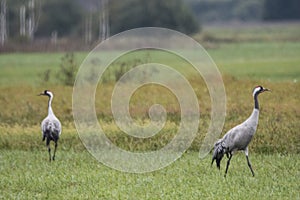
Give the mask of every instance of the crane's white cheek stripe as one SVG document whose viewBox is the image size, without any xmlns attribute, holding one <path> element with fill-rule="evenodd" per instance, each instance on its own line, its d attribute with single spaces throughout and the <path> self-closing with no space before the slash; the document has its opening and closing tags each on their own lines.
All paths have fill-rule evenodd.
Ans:
<svg viewBox="0 0 300 200">
<path fill-rule="evenodd" d="M 253 91 L 253 98 L 255 94 L 259 91 L 260 91 L 260 87 L 256 87 Z"/>
<path fill-rule="evenodd" d="M 136 124 L 129 113 L 129 103 L 134 93 L 146 84 L 157 85 L 165 88 L 175 96 L 180 107 L 180 122 L 174 137 L 171 141 L 162 148 L 154 151 L 141 152 L 131 152 L 120 148 L 109 140 L 98 121 L 95 109 L 95 100 L 100 103 L 102 99 L 95 99 L 96 88 L 104 73 L 119 56 L 125 56 L 128 61 L 136 59 L 130 56 L 130 52 L 149 49 L 167 52 L 189 63 L 204 80 L 209 91 L 211 99 L 211 119 L 208 131 L 200 147 L 200 157 L 206 156 L 212 148 L 215 141 L 219 136 L 224 125 L 226 98 L 222 78 L 215 64 L 201 45 L 191 38 L 181 33 L 169 29 L 159 28 L 138 28 L 118 34 L 102 42 L 89 54 L 80 67 L 74 87 L 73 94 L 73 112 L 76 128 L 83 143 L 89 152 L 100 162 L 112 168 L 126 172 L 140 173 L 154 171 L 167 166 L 180 157 L 191 144 L 198 133 L 200 116 L 200 105 L 206 102 L 198 102 L 194 89 L 184 75 L 173 66 L 167 66 L 166 63 L 173 63 L 168 60 L 151 58 L 151 62 L 140 64 L 123 74 L 116 84 L 111 97 L 111 109 L 115 123 L 124 133 L 136 138 L 150 139 L 164 128 L 168 113 L 162 105 L 155 104 L 150 107 L 148 114 L 151 122 L 143 126 Z M 139 103 L 143 106 L 143 100 Z M 101 86 L 106 87 L 103 83 Z"/>
</svg>

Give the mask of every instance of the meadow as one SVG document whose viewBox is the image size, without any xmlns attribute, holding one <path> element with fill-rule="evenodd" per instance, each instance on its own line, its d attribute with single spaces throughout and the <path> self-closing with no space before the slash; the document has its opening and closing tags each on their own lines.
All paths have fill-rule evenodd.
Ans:
<svg viewBox="0 0 300 200">
<path fill-rule="evenodd" d="M 249 148 L 251 160 L 256 176 L 252 177 L 242 152 L 233 157 L 227 178 L 223 177 L 226 157 L 223 161 L 219 172 L 215 166 L 211 167 L 211 154 L 200 160 L 198 153 L 203 137 L 207 131 L 210 118 L 210 98 L 204 81 L 187 68 L 180 68 L 181 62 L 171 58 L 166 61 L 184 73 L 195 90 L 201 110 L 201 116 L 198 134 L 191 146 L 182 157 L 164 169 L 146 174 L 135 174 L 119 172 L 96 161 L 86 150 L 79 138 L 74 125 L 72 113 L 72 86 L 65 86 L 54 78 L 59 70 L 62 56 L 66 53 L 13 53 L 0 55 L 0 191 L 0 199 L 153 199 L 300 199 L 299 192 L 300 120 L 300 45 L 299 30 L 293 25 L 283 25 L 286 30 L 277 26 L 229 29 L 210 28 L 199 37 L 213 36 L 211 40 L 205 39 L 204 43 L 209 54 L 217 65 L 223 77 L 227 97 L 225 122 L 222 134 L 248 117 L 253 109 L 252 88 L 258 84 L 273 90 L 259 97 L 261 112 L 258 130 Z M 180 108 L 173 95 L 161 88 L 144 87 L 132 97 L 131 113 L 137 123 L 144 124 L 149 123 L 148 108 L 154 103 L 159 103 L 165 107 L 168 113 L 166 125 L 160 133 L 151 139 L 139 139 L 128 136 L 119 129 L 113 121 L 109 102 L 114 83 L 108 81 L 98 88 L 97 98 L 102 100 L 95 103 L 97 117 L 109 139 L 120 148 L 131 151 L 148 151 L 160 149 L 172 139 L 177 131 L 180 120 Z M 57 117 L 63 122 L 63 132 L 59 144 L 56 161 L 49 164 L 47 152 L 40 133 L 40 122 L 47 114 L 47 99 L 36 95 L 48 88 L 54 92 L 53 108 Z M 88 53 L 75 51 L 74 56 L 76 63 L 80 64 Z M 166 59 L 164 54 L 151 54 L 149 58 Z M 44 82 L 46 70 L 51 70 L 51 79 Z"/>
<path fill-rule="evenodd" d="M 86 152 L 63 151 L 59 150 L 58 154 L 57 161 L 49 163 L 46 157 L 46 152 L 40 151 L 6 150 L 1 150 L 0 181 L 0 198 L 5 199 L 299 199 L 299 154 L 295 155 L 286 155 L 274 154 L 270 155 L 262 154 L 251 154 L 251 159 L 257 176 L 252 178 L 251 173 L 246 164 L 246 160 L 243 155 L 239 154 L 234 157 L 226 179 L 223 176 L 225 168 L 224 164 L 219 172 L 215 166 L 210 166 L 210 157 L 200 160 L 196 152 L 187 152 L 178 160 L 169 166 L 161 170 L 155 172 L 143 174 L 137 174 L 123 173 L 109 168 L 95 161 L 91 155 Z"/>
</svg>

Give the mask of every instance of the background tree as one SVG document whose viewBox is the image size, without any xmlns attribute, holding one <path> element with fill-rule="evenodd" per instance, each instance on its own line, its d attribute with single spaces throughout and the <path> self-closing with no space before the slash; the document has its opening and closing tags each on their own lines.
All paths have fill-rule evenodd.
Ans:
<svg viewBox="0 0 300 200">
<path fill-rule="evenodd" d="M 1 0 L 0 5 L 0 42 L 1 46 L 3 46 L 7 38 L 7 26 L 6 22 L 8 21 L 6 21 L 7 9 L 6 0 Z"/>
<path fill-rule="evenodd" d="M 147 27 L 152 26 L 163 27 L 177 30 L 188 34 L 195 33 L 199 31 L 199 23 L 190 9 L 186 6 L 182 0 L 168 0 L 164 1 L 158 0 L 150 0 L 152 1 L 144 0 L 111 0 L 110 3 L 111 23 L 111 32 L 114 34 L 126 30 L 139 27 Z"/>
<path fill-rule="evenodd" d="M 37 35 L 42 36 L 50 36 L 53 31 L 57 31 L 59 36 L 66 36 L 71 34 L 75 32 L 79 27 L 83 21 L 82 13 L 83 11 L 75 1 L 71 0 L 53 0 L 49 1 L 45 1 L 42 8 L 42 14 L 40 20 L 40 25 L 37 31 Z"/>
<path fill-rule="evenodd" d="M 196 15 L 198 19 L 205 23 L 215 22 L 230 21 L 238 20 L 245 21 L 260 21 L 262 17 L 262 9 L 264 1 L 262 0 L 253 0 L 249 1 L 241 0 L 219 1 L 215 1 L 211 0 L 212 1 L 189 0 L 185 0 L 186 4 L 191 8 Z"/>
<path fill-rule="evenodd" d="M 99 28 L 99 37 L 100 41 L 102 41 L 109 37 L 110 33 L 110 29 L 109 16 L 110 15 L 109 11 L 109 7 L 108 0 L 100 0 L 101 5 L 100 9 Z"/>
<path fill-rule="evenodd" d="M 263 18 L 266 20 L 283 20 L 300 19 L 300 1 L 298 0 L 265 0 L 264 7 Z"/>
</svg>

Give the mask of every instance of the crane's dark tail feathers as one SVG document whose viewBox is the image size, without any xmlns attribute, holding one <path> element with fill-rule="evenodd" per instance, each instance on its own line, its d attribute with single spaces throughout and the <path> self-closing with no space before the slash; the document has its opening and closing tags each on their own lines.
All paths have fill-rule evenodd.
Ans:
<svg viewBox="0 0 300 200">
<path fill-rule="evenodd" d="M 220 168 L 220 164 L 222 159 L 224 155 L 225 149 L 222 145 L 222 141 L 219 140 L 219 141 L 215 143 L 214 147 L 213 158 L 212 156 L 212 161 L 211 165 L 213 165 L 214 160 L 216 160 L 216 165 L 219 170 Z"/>
</svg>

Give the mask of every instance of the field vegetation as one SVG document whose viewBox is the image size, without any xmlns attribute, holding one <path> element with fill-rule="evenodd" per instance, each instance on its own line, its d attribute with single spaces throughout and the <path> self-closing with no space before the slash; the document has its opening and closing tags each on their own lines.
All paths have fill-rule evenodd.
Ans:
<svg viewBox="0 0 300 200">
<path fill-rule="evenodd" d="M 168 63 L 184 73 L 193 87 L 198 98 L 201 114 L 198 135 L 183 157 L 162 170 L 145 174 L 129 174 L 113 170 L 97 162 L 85 149 L 79 138 L 74 125 L 72 111 L 72 86 L 66 84 L 56 74 L 62 70 L 62 64 L 68 66 L 65 53 L 17 53 L 0 55 L 0 191 L 0 198 L 7 199 L 46 199 L 89 199 L 93 198 L 114 199 L 197 199 L 201 198 L 220 199 L 299 199 L 299 184 L 300 124 L 300 45 L 299 30 L 292 26 L 282 25 L 290 31 L 279 33 L 277 27 L 270 26 L 270 35 L 264 28 L 254 27 L 255 31 L 249 33 L 249 27 L 234 29 L 219 29 L 211 27 L 194 38 L 202 42 L 217 65 L 222 74 L 227 96 L 227 110 L 223 134 L 232 127 L 245 120 L 250 114 L 253 108 L 252 88 L 259 84 L 273 91 L 259 96 L 261 112 L 258 130 L 250 146 L 250 158 L 257 176 L 252 178 L 243 154 L 238 154 L 233 158 L 227 179 L 223 178 L 225 162 L 223 161 L 220 173 L 215 167 L 210 167 L 211 155 L 201 160 L 198 156 L 198 152 L 209 125 L 211 108 L 210 99 L 205 83 L 200 76 L 196 76 L 184 62 L 170 58 Z M 128 136 L 117 127 L 112 116 L 110 106 L 110 97 L 121 66 L 126 65 L 128 70 L 133 63 L 142 63 L 154 59 L 164 59 L 167 55 L 150 52 L 136 52 L 137 59 L 132 63 L 120 60 L 107 74 L 108 78 L 98 85 L 95 106 L 98 119 L 106 134 L 113 143 L 121 148 L 132 151 L 147 151 L 159 149 L 169 142 L 176 134 L 180 120 L 180 108 L 173 95 L 162 87 L 144 86 L 131 98 L 131 115 L 139 124 L 149 123 L 148 110 L 153 103 L 160 103 L 167 109 L 168 116 L 166 125 L 160 133 L 151 139 L 139 139 Z M 41 137 L 40 122 L 47 114 L 47 98 L 36 96 L 45 89 L 53 91 L 55 95 L 53 106 L 56 115 L 62 122 L 63 130 L 58 149 L 56 162 L 49 163 L 46 149 Z M 70 65 L 76 63 L 78 67 L 88 52 L 75 52 Z"/>
</svg>

